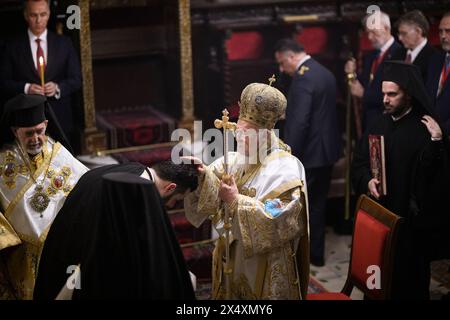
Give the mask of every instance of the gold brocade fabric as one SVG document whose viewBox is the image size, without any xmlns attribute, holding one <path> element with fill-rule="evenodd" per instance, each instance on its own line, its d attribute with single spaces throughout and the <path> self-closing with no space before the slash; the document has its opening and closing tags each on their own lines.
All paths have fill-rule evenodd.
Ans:
<svg viewBox="0 0 450 320">
<path fill-rule="evenodd" d="M 28 165 L 17 145 L 8 145 L 0 151 L 0 299 L 33 299 L 33 293 L 40 257 L 48 231 L 52 222 L 65 200 L 72 187 L 88 169 L 77 160 L 60 144 L 48 138 L 43 153 L 29 159 Z M 39 185 L 48 196 L 49 204 L 42 212 L 36 212 L 32 205 L 33 198 Z"/>
<path fill-rule="evenodd" d="M 5 274 L 3 276 L 10 279 L 9 287 L 6 296 L 0 298 L 1 299 L 10 299 L 31 300 L 33 296 L 34 285 L 36 280 L 39 258 L 42 251 L 43 245 L 36 246 L 30 243 L 24 242 L 20 245 L 5 250 L 1 250 L 5 252 L 0 252 L 4 259 L 6 268 L 2 270 Z"/>
<path fill-rule="evenodd" d="M 30 160 L 32 172 L 33 173 L 42 165 L 44 161 L 44 157 L 42 153 L 40 153 L 31 158 Z"/>
<path fill-rule="evenodd" d="M 28 300 L 32 299 L 35 280 L 36 278 L 39 258 L 43 247 L 43 241 L 38 245 L 22 240 L 20 245 L 11 247 L 15 243 L 6 243 L 7 239 L 5 234 L 0 234 L 0 248 L 7 247 L 7 249 L 0 251 L 0 256 L 3 261 L 0 267 L 1 279 L 0 286 L 3 286 L 0 290 L 0 299 L 5 300 L 17 299 L 24 300 Z M 49 162 L 50 153 L 44 148 L 45 152 L 39 154 L 30 159 L 31 174 L 34 174 L 41 166 L 45 164 L 45 159 Z M 18 238 L 17 234 L 13 231 L 9 224 L 4 221 L 0 221 L 0 232 L 6 230 L 7 226 L 9 230 L 8 234 L 9 238 Z M 3 220 L 4 218 L 2 213 Z"/>
<path fill-rule="evenodd" d="M 310 273 L 303 275 L 305 269 L 297 265 L 296 253 L 305 257 L 300 260 L 309 265 L 309 252 L 297 252 L 300 243 L 309 243 L 308 234 L 307 207 L 301 202 L 304 172 L 300 162 L 285 151 L 278 151 L 268 156 L 262 163 L 244 168 L 233 165 L 234 157 L 230 155 L 230 171 L 236 182 L 239 192 L 237 200 L 225 206 L 232 218 L 230 237 L 231 292 L 228 296 L 232 299 L 300 299 L 305 291 L 304 284 Z M 216 161 L 206 169 L 199 182 L 199 188 L 185 198 L 186 216 L 191 223 L 198 226 L 207 218 L 211 219 L 219 234 L 213 254 L 213 290 L 212 294 L 214 299 L 227 299 L 225 280 L 225 240 L 223 226 L 223 210 L 218 193 L 220 182 L 219 178 L 223 168 L 222 162 Z M 282 214 L 274 218 L 265 208 L 265 200 L 278 200 Z M 292 174 L 296 170 L 302 173 Z"/>
</svg>

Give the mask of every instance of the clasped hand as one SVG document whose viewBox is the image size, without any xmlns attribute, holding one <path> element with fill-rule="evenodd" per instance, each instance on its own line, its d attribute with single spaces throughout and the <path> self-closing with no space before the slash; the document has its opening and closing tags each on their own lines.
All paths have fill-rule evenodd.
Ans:
<svg viewBox="0 0 450 320">
<path fill-rule="evenodd" d="M 231 175 L 228 179 L 222 180 L 220 183 L 219 192 L 218 194 L 221 200 L 228 204 L 231 204 L 237 197 L 239 193 L 234 179 Z"/>
<path fill-rule="evenodd" d="M 57 86 L 56 83 L 52 82 L 48 82 L 43 87 L 37 84 L 31 84 L 28 90 L 28 93 L 31 94 L 36 94 L 43 95 L 51 97 L 55 95 L 56 93 Z"/>
</svg>

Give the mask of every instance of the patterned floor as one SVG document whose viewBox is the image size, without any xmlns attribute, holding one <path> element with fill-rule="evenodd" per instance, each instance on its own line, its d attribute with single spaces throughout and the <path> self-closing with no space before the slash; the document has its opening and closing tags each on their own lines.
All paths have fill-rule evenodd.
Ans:
<svg viewBox="0 0 450 320">
<path fill-rule="evenodd" d="M 311 274 L 329 291 L 334 292 L 339 291 L 343 288 L 347 275 L 349 262 L 351 239 L 351 235 L 339 235 L 334 232 L 332 228 L 326 228 L 326 245 L 325 266 L 321 267 L 311 266 Z M 443 260 L 432 263 L 432 277 L 430 285 L 430 295 L 432 300 L 440 300 L 442 296 L 450 292 L 450 260 Z M 362 292 L 355 288 L 351 294 L 352 299 L 361 300 L 363 296 Z"/>
</svg>

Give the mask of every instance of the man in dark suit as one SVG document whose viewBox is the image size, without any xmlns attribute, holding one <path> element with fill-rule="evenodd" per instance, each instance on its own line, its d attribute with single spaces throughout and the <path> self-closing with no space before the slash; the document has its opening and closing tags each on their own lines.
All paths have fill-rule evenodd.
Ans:
<svg viewBox="0 0 450 320">
<path fill-rule="evenodd" d="M 28 32 L 8 44 L 0 67 L 0 86 L 5 96 L 14 96 L 21 93 L 30 94 L 38 94 L 47 96 L 64 131 L 68 137 L 72 139 L 73 122 L 72 117 L 71 94 L 81 87 L 81 78 L 80 65 L 75 51 L 70 39 L 58 35 L 47 30 L 47 25 L 50 15 L 49 3 L 45 0 L 29 0 L 25 2 L 24 15 L 28 25 Z M 40 59 L 43 63 L 45 85 L 41 86 L 40 67 Z"/>
<path fill-rule="evenodd" d="M 439 31 L 440 40 L 443 51 L 435 54 L 430 60 L 427 78 L 427 89 L 430 96 L 432 98 L 435 111 L 444 128 L 445 134 L 450 135 L 450 82 L 449 78 L 450 70 L 450 11 L 444 14 L 440 22 Z"/>
<path fill-rule="evenodd" d="M 375 21 L 379 20 L 377 24 L 373 24 L 371 19 L 373 19 L 372 15 L 366 16 L 363 20 L 363 24 L 369 40 L 375 49 L 364 56 L 363 61 L 362 71 L 352 83 L 350 87 L 352 95 L 362 99 L 363 117 L 363 128 L 366 129 L 372 124 L 374 120 L 382 114 L 383 110 L 383 97 L 381 91 L 381 80 L 383 65 L 384 61 L 395 59 L 401 46 L 394 38 L 391 33 L 390 17 L 385 12 L 378 12 L 379 15 Z M 352 59 L 346 62 L 345 69 L 345 73 L 356 73 L 356 61 Z"/>
<path fill-rule="evenodd" d="M 341 154 L 341 135 L 338 127 L 336 107 L 336 80 L 332 73 L 306 53 L 302 45 L 290 39 L 283 39 L 278 42 L 275 51 L 275 58 L 279 66 L 280 71 L 289 74 L 292 78 L 287 98 L 285 133 L 284 140 L 291 147 L 293 155 L 300 159 L 305 168 L 308 188 L 308 195 L 310 214 L 311 263 L 318 266 L 324 265 L 325 213 L 326 201 L 331 179 L 332 166 L 339 158 Z"/>
<path fill-rule="evenodd" d="M 428 66 L 432 55 L 438 51 L 428 43 L 427 38 L 429 30 L 429 24 L 426 18 L 420 10 L 413 10 L 402 15 L 397 21 L 396 25 L 397 27 L 399 40 L 403 44 L 404 48 L 399 55 L 399 59 L 412 64 L 417 65 L 420 69 L 424 82 L 427 77 Z"/>
</svg>

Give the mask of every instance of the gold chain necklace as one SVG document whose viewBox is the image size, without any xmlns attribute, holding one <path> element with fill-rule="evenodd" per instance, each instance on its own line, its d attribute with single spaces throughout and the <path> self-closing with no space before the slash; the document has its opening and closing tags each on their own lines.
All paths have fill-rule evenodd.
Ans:
<svg viewBox="0 0 450 320">
<path fill-rule="evenodd" d="M 50 167 L 51 163 L 54 153 L 55 148 L 53 147 L 48 165 L 46 170 L 39 184 L 33 175 L 30 161 L 28 156 L 26 156 L 22 148 L 21 144 L 17 140 L 17 143 L 22 154 L 22 157 L 29 169 L 31 179 L 32 178 L 36 185 L 34 192 L 30 200 L 30 204 L 31 208 L 40 214 L 40 218 L 43 218 L 43 213 L 47 208 L 50 202 L 49 196 L 44 190 L 43 186 Z M 47 139 L 44 143 L 45 147 L 47 147 Z M 45 163 L 45 157 L 44 160 Z"/>
</svg>

